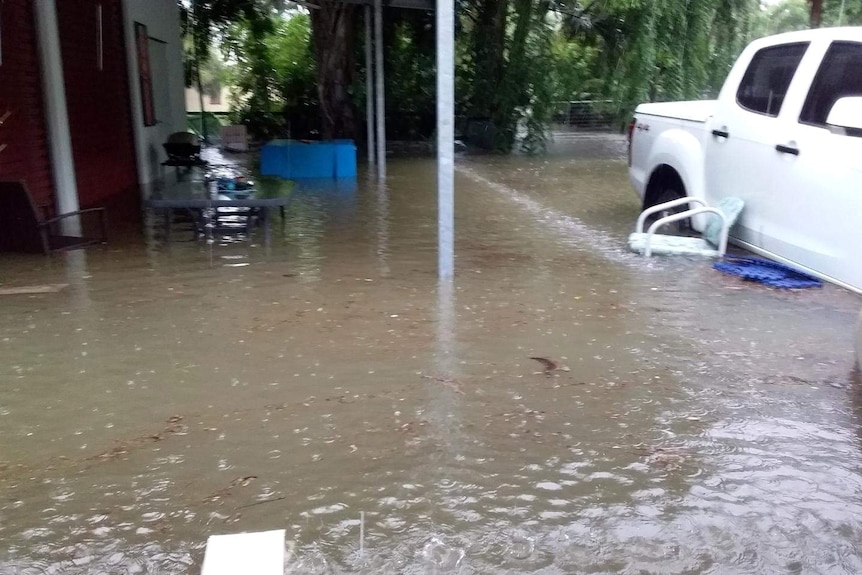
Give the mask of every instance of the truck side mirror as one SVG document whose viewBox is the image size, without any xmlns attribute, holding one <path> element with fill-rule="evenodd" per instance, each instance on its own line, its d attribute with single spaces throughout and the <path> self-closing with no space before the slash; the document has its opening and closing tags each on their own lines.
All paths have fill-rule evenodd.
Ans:
<svg viewBox="0 0 862 575">
<path fill-rule="evenodd" d="M 844 97 L 837 100 L 832 107 L 827 118 L 826 123 L 833 126 L 855 130 L 862 130 L 862 97 Z"/>
</svg>

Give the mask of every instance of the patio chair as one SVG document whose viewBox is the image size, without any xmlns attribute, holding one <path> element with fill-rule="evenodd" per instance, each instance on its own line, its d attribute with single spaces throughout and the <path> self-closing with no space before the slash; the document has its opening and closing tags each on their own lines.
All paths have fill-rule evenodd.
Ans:
<svg viewBox="0 0 862 575">
<path fill-rule="evenodd" d="M 95 244 L 103 244 L 108 241 L 104 207 L 91 208 L 63 214 L 50 218 L 45 218 L 35 203 L 25 184 L 19 181 L 0 181 L 0 251 L 49 254 L 54 251 L 80 248 Z M 80 217 L 85 215 L 98 216 L 97 235 L 66 235 L 60 232 L 60 223 L 74 216 Z M 82 217 L 81 224 L 88 223 Z"/>
<path fill-rule="evenodd" d="M 742 210 L 744 203 L 741 199 L 733 197 L 723 198 L 716 207 L 708 206 L 705 201 L 698 198 L 685 197 L 651 207 L 643 211 L 637 220 L 636 231 L 629 236 L 629 246 L 631 250 L 648 257 L 654 254 L 665 255 L 688 255 L 712 257 L 723 257 L 726 252 L 729 232 Z M 704 230 L 702 238 L 660 234 L 654 233 L 663 225 L 695 216 L 700 214 L 711 214 Z M 651 224 L 646 232 L 642 231 L 646 220 L 650 215 L 686 204 L 700 205 L 659 219 Z"/>
<path fill-rule="evenodd" d="M 223 149 L 232 152 L 246 152 L 249 150 L 247 130 L 246 125 L 230 125 L 222 126 L 220 130 L 221 144 Z"/>
</svg>

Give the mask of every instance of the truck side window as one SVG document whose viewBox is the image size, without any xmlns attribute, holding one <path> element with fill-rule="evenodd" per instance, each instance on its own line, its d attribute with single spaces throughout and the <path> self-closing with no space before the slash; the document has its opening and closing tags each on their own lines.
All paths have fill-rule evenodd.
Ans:
<svg viewBox="0 0 862 575">
<path fill-rule="evenodd" d="M 788 88 L 795 72 L 808 46 L 808 43 L 796 43 L 763 48 L 755 54 L 742 80 L 737 93 L 737 101 L 739 105 L 750 111 L 774 117 L 778 115 Z"/>
<path fill-rule="evenodd" d="M 825 127 L 828 115 L 836 101 L 842 97 L 855 96 L 862 96 L 862 44 L 854 42 L 836 42 L 832 43 L 825 56 L 815 77 L 799 118 L 800 123 L 810 124 Z"/>
</svg>

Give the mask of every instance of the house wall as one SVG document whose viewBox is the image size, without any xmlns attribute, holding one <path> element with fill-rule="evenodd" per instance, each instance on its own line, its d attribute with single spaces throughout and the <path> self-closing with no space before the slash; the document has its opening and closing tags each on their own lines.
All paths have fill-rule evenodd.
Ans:
<svg viewBox="0 0 862 575">
<path fill-rule="evenodd" d="M 0 48 L 2 52 L 2 62 L 0 66 L 0 118 L 9 114 L 0 127 L 0 147 L 6 146 L 0 153 L 0 180 L 23 180 L 38 206 L 53 206 L 54 196 L 51 163 L 47 142 L 47 130 L 42 99 L 41 67 L 38 50 L 33 0 L 6 0 L 2 5 L 3 17 L 0 21 Z"/>
<path fill-rule="evenodd" d="M 231 103 L 230 99 L 231 97 L 229 87 L 222 87 L 220 102 L 217 104 L 213 103 L 211 96 L 204 94 L 204 107 L 207 112 L 218 113 L 226 113 L 230 112 Z M 186 110 L 189 112 L 200 112 L 200 101 L 199 94 L 196 88 L 185 88 L 185 95 Z"/>
<path fill-rule="evenodd" d="M 65 85 L 66 101 L 79 203 L 81 207 L 110 206 L 111 214 L 137 214 L 140 210 L 140 197 L 133 135 L 121 0 L 63 0 L 56 3 Z"/>
<path fill-rule="evenodd" d="M 123 0 L 128 68 L 133 123 L 135 134 L 135 147 L 140 183 L 147 184 L 157 182 L 164 176 L 164 170 L 160 165 L 166 158 L 162 145 L 171 133 L 186 130 L 184 91 L 183 55 L 180 22 L 176 0 Z M 168 101 L 157 101 L 156 109 L 169 118 L 149 127 L 144 125 L 135 36 L 135 21 L 146 25 L 149 37 L 159 43 L 158 50 L 150 50 L 154 80 L 153 91 L 154 98 Z"/>
</svg>

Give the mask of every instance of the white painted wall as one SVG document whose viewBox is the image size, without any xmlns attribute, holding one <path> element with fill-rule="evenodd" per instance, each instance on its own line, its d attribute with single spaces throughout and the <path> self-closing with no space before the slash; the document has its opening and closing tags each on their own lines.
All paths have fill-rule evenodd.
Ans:
<svg viewBox="0 0 862 575">
<path fill-rule="evenodd" d="M 171 133 L 186 130 L 182 41 L 178 6 L 175 0 L 123 0 L 125 32 L 132 111 L 139 178 L 142 185 L 156 182 L 165 173 L 160 165 L 166 158 L 162 145 Z M 150 38 L 165 42 L 168 93 L 170 94 L 170 119 L 168 123 L 161 122 L 151 127 L 144 127 L 134 31 L 134 22 L 139 22 L 147 26 Z M 155 76 L 158 64 L 152 61 L 154 55 L 151 50 L 151 63 Z M 154 97 L 158 98 L 157 88 L 154 81 Z"/>
</svg>

